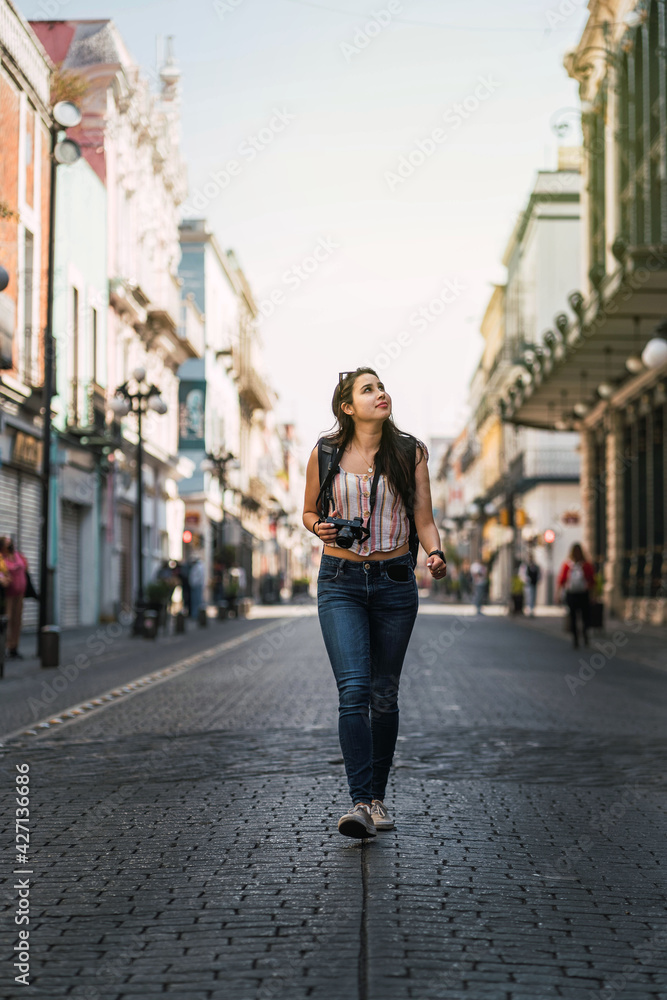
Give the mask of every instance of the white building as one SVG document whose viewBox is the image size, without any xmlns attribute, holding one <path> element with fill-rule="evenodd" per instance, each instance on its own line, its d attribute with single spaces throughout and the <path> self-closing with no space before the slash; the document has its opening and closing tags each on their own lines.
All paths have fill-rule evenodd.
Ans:
<svg viewBox="0 0 667 1000">
<path fill-rule="evenodd" d="M 208 600 L 219 599 L 221 595 L 213 580 L 224 555 L 223 546 L 232 544 L 232 536 L 240 535 L 241 493 L 231 488 L 238 485 L 238 466 L 241 450 L 241 416 L 232 355 L 239 338 L 242 286 L 227 254 L 222 251 L 215 236 L 208 228 L 204 219 L 184 219 L 180 225 L 181 259 L 179 271 L 184 293 L 194 309 L 198 310 L 203 323 L 205 347 L 200 357 L 186 360 L 181 367 L 179 450 L 194 463 L 193 474 L 178 485 L 185 504 L 185 527 L 193 535 L 185 550 L 186 558 L 200 553 L 205 566 L 207 585 L 205 595 Z M 238 530 L 230 527 L 231 521 L 238 524 Z M 222 535 L 226 529 L 229 535 L 229 542 Z M 212 466 L 206 455 L 213 456 Z"/>
<path fill-rule="evenodd" d="M 100 533 L 101 564 L 104 568 L 100 599 L 101 616 L 110 618 L 132 604 L 137 590 L 138 558 L 142 559 L 144 583 L 150 580 L 163 559 L 181 557 L 184 506 L 178 495 L 177 481 L 191 471 L 191 464 L 178 456 L 178 366 L 201 351 L 201 345 L 187 340 L 181 322 L 181 285 L 177 274 L 180 255 L 178 220 L 187 185 L 179 145 L 178 92 L 179 73 L 170 51 L 160 72 L 160 94 L 152 95 L 148 82 L 128 52 L 112 20 L 43 22 L 38 28 L 41 41 L 65 71 L 76 73 L 88 83 L 81 102 L 83 117 L 78 136 L 86 158 L 107 189 L 107 267 L 109 286 L 106 367 L 107 398 L 139 368 L 145 369 L 147 381 L 157 386 L 169 410 L 163 417 L 149 410 L 144 420 L 142 539 L 138 538 L 137 510 L 137 420 L 132 414 L 108 429 L 118 445 L 102 498 Z"/>
<path fill-rule="evenodd" d="M 580 540 L 584 528 L 580 523 L 578 434 L 563 435 L 529 427 L 516 427 L 502 420 L 502 399 L 540 375 L 535 361 L 544 349 L 544 334 L 552 325 L 565 297 L 577 287 L 580 268 L 580 173 L 570 168 L 540 172 L 525 209 L 521 212 L 502 259 L 507 269 L 507 284 L 495 287 L 481 327 L 486 346 L 471 385 L 470 404 L 474 419 L 460 467 L 466 481 L 465 498 L 473 556 L 481 556 L 491 563 L 491 593 L 497 599 L 508 600 L 514 567 L 532 546 L 544 572 L 537 599 L 542 602 L 552 600 L 554 575 L 573 541 Z M 544 531 L 553 530 L 555 542 L 544 545 Z"/>
</svg>

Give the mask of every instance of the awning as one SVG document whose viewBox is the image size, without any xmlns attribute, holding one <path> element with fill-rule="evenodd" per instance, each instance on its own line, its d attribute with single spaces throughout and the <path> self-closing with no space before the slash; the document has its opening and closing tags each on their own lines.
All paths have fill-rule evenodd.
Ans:
<svg viewBox="0 0 667 1000">
<path fill-rule="evenodd" d="M 647 370 L 637 363 L 631 372 L 626 363 L 629 358 L 637 359 L 660 323 L 667 319 L 667 258 L 661 246 L 652 256 L 646 252 L 639 262 L 635 261 L 631 273 L 622 268 L 606 280 L 586 304 L 576 292 L 570 296 L 569 310 L 574 316 L 563 313 L 556 318 L 556 329 L 545 334 L 541 350 L 527 350 L 523 356 L 524 371 L 505 392 L 499 407 L 505 420 L 520 425 L 564 430 L 576 428 L 579 421 L 599 403 L 641 376 Z"/>
</svg>

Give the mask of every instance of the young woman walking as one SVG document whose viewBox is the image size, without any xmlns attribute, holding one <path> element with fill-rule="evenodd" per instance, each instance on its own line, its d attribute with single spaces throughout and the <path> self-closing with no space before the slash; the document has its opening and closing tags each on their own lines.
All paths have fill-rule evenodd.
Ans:
<svg viewBox="0 0 667 1000">
<path fill-rule="evenodd" d="M 401 670 L 418 609 L 418 593 L 410 547 L 410 516 L 412 512 L 420 544 L 428 554 L 427 565 L 433 578 L 443 579 L 447 565 L 433 518 L 426 447 L 411 436 L 399 431 L 392 419 L 392 401 L 376 372 L 365 367 L 341 374 L 331 402 L 337 429 L 315 447 L 308 461 L 303 523 L 324 542 L 318 581 L 318 615 L 339 692 L 339 735 L 353 807 L 337 822 L 340 833 L 356 838 L 375 837 L 377 829 L 390 829 L 395 825 L 383 801 L 398 733 L 398 690 Z M 319 455 L 323 444 L 332 458 L 329 471 L 321 484 Z M 327 522 L 326 516 L 353 522 L 351 528 Z"/>
</svg>

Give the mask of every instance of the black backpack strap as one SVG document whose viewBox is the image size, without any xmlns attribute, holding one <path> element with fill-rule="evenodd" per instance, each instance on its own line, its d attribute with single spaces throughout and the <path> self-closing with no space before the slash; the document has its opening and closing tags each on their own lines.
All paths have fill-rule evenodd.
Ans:
<svg viewBox="0 0 667 1000">
<path fill-rule="evenodd" d="M 334 476 L 339 471 L 339 462 L 342 449 L 338 449 L 322 437 L 318 442 L 318 464 L 320 488 L 317 500 L 317 506 L 324 518 L 328 516 L 332 500 L 330 487 Z"/>
<path fill-rule="evenodd" d="M 417 442 L 414 436 L 411 440 L 411 453 L 412 487 L 413 501 L 408 507 L 407 511 L 409 523 L 409 550 L 412 557 L 414 566 L 416 567 L 419 548 L 419 541 L 414 516 L 414 498 L 416 491 L 416 475 L 415 471 L 416 461 Z"/>
</svg>

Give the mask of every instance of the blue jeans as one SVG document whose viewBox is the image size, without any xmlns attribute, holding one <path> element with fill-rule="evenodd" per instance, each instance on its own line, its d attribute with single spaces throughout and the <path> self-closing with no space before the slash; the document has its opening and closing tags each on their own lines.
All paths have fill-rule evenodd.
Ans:
<svg viewBox="0 0 667 1000">
<path fill-rule="evenodd" d="M 322 556 L 318 580 L 318 613 L 323 636 L 339 691 L 339 738 L 345 764 L 350 794 L 354 803 L 384 798 L 398 731 L 398 691 L 401 669 L 418 610 L 418 592 L 410 553 L 390 559 L 362 563 L 326 555 Z"/>
</svg>

